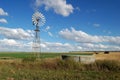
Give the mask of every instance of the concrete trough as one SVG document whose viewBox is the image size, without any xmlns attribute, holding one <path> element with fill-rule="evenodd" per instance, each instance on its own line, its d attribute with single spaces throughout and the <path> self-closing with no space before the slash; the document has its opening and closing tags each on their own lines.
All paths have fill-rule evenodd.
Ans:
<svg viewBox="0 0 120 80">
<path fill-rule="evenodd" d="M 94 63 L 95 61 L 95 56 L 93 55 L 62 55 L 61 58 L 62 56 L 62 60 L 74 60 L 75 62 L 79 62 L 87 64 Z"/>
</svg>

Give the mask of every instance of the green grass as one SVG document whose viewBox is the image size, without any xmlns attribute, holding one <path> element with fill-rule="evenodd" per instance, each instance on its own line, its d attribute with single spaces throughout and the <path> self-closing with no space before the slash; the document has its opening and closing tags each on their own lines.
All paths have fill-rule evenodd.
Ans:
<svg viewBox="0 0 120 80">
<path fill-rule="evenodd" d="M 5 57 L 18 58 L 24 58 L 32 56 L 35 56 L 35 54 L 31 52 L 0 52 L 0 58 Z M 59 57 L 64 54 L 71 55 L 91 55 L 91 53 L 40 53 L 40 58 L 50 58 Z"/>
<path fill-rule="evenodd" d="M 32 54 L 22 53 L 0 53 L 0 57 L 8 57 L 19 58 L 23 58 L 28 56 Z"/>
</svg>

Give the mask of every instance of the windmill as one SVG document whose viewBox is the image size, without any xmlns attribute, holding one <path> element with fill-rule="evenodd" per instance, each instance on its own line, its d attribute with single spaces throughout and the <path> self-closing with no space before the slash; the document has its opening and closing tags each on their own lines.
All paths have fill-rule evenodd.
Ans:
<svg viewBox="0 0 120 80">
<path fill-rule="evenodd" d="M 33 50 L 36 54 L 36 55 L 39 59 L 39 52 L 41 52 L 40 41 L 40 34 L 39 36 L 40 32 L 40 27 L 44 25 L 45 23 L 45 18 L 43 14 L 37 11 L 32 15 L 32 22 L 35 27 L 36 27 L 34 31 L 35 33 L 33 42 L 32 46 Z"/>
</svg>

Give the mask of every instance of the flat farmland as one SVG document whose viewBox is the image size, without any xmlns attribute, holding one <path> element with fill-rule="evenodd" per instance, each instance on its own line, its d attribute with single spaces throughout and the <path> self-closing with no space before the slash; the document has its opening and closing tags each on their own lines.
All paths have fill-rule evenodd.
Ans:
<svg viewBox="0 0 120 80">
<path fill-rule="evenodd" d="M 39 54 L 40 58 L 51 58 L 60 57 L 62 55 L 90 55 L 93 53 L 82 53 L 84 52 L 80 53 L 57 53 L 45 52 L 41 53 L 27 52 L 0 52 L 0 56 L 1 60 L 3 58 L 21 58 L 22 59 L 23 58 L 36 56 L 34 55 Z"/>
<path fill-rule="evenodd" d="M 93 52 L 73 52 L 59 53 L 44 52 L 40 53 L 39 54 L 40 58 L 51 58 L 60 57 L 62 55 L 89 55 L 94 54 L 97 61 L 98 60 L 120 60 L 120 52 L 109 52 L 109 54 L 104 54 L 104 52 L 100 52 L 97 54 L 96 54 Z M 0 58 L 22 58 L 31 57 L 36 55 L 36 53 L 32 52 L 0 52 Z"/>
</svg>

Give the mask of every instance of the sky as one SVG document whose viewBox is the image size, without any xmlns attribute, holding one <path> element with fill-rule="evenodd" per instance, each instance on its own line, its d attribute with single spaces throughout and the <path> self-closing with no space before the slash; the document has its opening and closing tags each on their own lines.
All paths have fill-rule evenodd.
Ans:
<svg viewBox="0 0 120 80">
<path fill-rule="evenodd" d="M 80 51 L 120 51 L 120 4 L 120 0 L 0 0 L 0 51 L 23 51 L 27 52 L 28 51 L 32 51 L 32 45 L 34 38 L 34 33 L 35 27 L 32 23 L 32 16 L 35 12 L 36 10 L 43 14 L 46 20 L 45 24 L 42 26 L 40 26 L 40 39 L 41 43 L 40 44 L 42 53 L 43 52 L 59 52 Z"/>
</svg>

